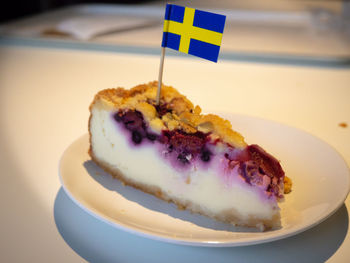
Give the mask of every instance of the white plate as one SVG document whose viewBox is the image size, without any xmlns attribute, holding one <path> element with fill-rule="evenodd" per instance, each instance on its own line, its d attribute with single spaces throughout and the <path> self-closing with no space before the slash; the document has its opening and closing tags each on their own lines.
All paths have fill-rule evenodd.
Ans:
<svg viewBox="0 0 350 263">
<path fill-rule="evenodd" d="M 236 228 L 227 224 L 220 223 L 202 216 L 178 210 L 175 205 L 164 202 L 152 196 L 132 188 L 124 186 L 117 180 L 112 178 L 91 162 L 87 153 L 88 147 L 88 135 L 85 135 L 73 142 L 64 153 L 61 160 L 59 170 L 60 177 L 63 187 L 69 196 L 84 210 L 101 220 L 113 226 L 148 238 L 186 245 L 207 246 L 237 246 L 261 243 L 281 239 L 301 232 L 323 221 L 337 210 L 343 203 L 349 191 L 350 182 L 349 169 L 340 155 L 329 145 L 307 133 L 297 129 L 267 120 L 239 115 L 226 114 L 225 117 L 231 121 L 234 127 L 244 135 L 248 143 L 258 143 L 269 152 L 278 157 L 286 173 L 293 181 L 293 191 L 286 196 L 286 201 L 280 205 L 281 209 L 282 227 L 278 230 L 263 232 L 258 232 L 243 228 Z"/>
</svg>

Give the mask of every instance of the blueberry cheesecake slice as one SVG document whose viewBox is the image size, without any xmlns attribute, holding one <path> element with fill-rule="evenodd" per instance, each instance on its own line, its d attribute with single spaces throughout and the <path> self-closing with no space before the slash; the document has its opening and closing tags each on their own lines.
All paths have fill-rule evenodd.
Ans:
<svg viewBox="0 0 350 263">
<path fill-rule="evenodd" d="M 101 90 L 95 97 L 90 107 L 89 131 L 90 137 L 90 146 L 89 153 L 93 161 L 114 177 L 129 185 L 167 201 L 175 203 L 180 209 L 185 209 L 225 222 L 240 226 L 252 227 L 263 230 L 280 227 L 280 216 L 278 204 L 291 189 L 291 181 L 285 175 L 279 161 L 256 144 L 248 145 L 240 134 L 233 130 L 229 122 L 213 114 L 201 114 L 200 106 L 195 106 L 184 96 L 172 87 L 163 85 L 160 103 L 156 105 L 157 82 L 152 82 L 127 90 L 122 88 Z"/>
</svg>

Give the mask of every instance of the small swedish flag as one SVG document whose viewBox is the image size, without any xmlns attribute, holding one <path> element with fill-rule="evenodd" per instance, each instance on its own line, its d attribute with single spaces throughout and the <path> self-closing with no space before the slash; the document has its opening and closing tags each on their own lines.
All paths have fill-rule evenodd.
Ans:
<svg viewBox="0 0 350 263">
<path fill-rule="evenodd" d="M 167 4 L 165 13 L 165 17 L 163 34 L 162 47 L 166 47 L 185 53 L 200 57 L 217 63 L 222 38 L 226 17 L 226 16 L 176 5 L 171 4 Z"/>
</svg>

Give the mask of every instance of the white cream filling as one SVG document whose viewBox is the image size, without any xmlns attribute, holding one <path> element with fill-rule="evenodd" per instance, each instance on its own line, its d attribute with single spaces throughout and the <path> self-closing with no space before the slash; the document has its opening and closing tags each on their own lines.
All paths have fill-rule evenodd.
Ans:
<svg viewBox="0 0 350 263">
<path fill-rule="evenodd" d="M 95 107 L 92 111 L 92 118 L 90 124 L 90 129 L 92 136 L 91 141 L 94 154 L 98 159 L 116 167 L 122 172 L 124 176 L 134 181 L 151 186 L 156 186 L 160 188 L 171 197 L 174 197 L 189 201 L 199 206 L 216 214 L 233 209 L 244 218 L 253 216 L 260 219 L 271 219 L 274 214 L 278 213 L 278 208 L 276 202 L 265 198 L 255 189 L 251 186 L 237 181 L 238 177 L 229 183 L 225 180 L 223 176 L 217 174 L 219 170 L 215 165 L 211 165 L 209 169 L 194 169 L 184 172 L 180 172 L 174 169 L 165 159 L 160 156 L 158 149 L 151 144 L 143 144 L 135 146 L 130 143 L 130 138 L 124 137 L 128 135 L 112 117 L 110 111 Z"/>
</svg>

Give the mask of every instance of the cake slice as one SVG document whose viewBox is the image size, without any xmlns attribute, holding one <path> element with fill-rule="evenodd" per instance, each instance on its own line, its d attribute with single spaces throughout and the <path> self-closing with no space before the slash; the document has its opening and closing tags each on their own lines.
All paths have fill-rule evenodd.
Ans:
<svg viewBox="0 0 350 263">
<path fill-rule="evenodd" d="M 278 227 L 280 223 L 278 202 L 284 199 L 284 192 L 290 191 L 290 182 L 284 174 L 279 161 L 257 145 L 248 145 L 240 134 L 233 130 L 229 122 L 213 114 L 203 115 L 199 106 L 195 106 L 184 96 L 172 87 L 163 85 L 160 103 L 156 105 L 157 82 L 152 82 L 127 90 L 122 88 L 101 90 L 95 97 L 90 107 L 91 114 L 89 122 L 90 144 L 89 154 L 94 162 L 114 177 L 129 185 L 168 201 L 174 202 L 179 208 L 202 214 L 217 220 L 241 226 L 254 227 L 263 230 Z"/>
</svg>

